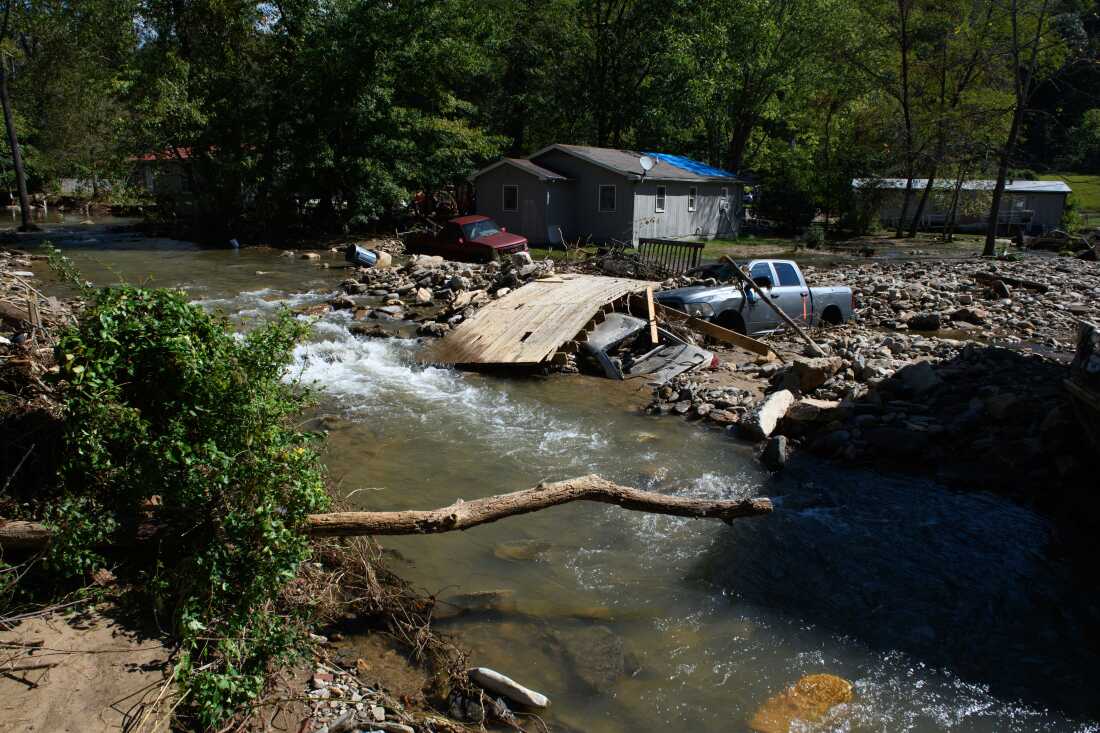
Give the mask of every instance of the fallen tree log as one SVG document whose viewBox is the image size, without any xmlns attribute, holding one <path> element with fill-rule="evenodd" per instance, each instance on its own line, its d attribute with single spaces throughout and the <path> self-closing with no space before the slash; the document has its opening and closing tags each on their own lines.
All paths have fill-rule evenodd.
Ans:
<svg viewBox="0 0 1100 733">
<path fill-rule="evenodd" d="M 736 500 L 704 500 L 665 495 L 618 485 L 593 474 L 551 483 L 543 483 L 530 489 L 468 501 L 459 500 L 448 506 L 432 510 L 384 511 L 356 511 L 308 515 L 305 532 L 314 537 L 429 534 L 461 530 L 576 501 L 588 501 L 612 504 L 631 510 L 692 518 L 719 519 L 728 523 L 737 518 L 763 515 L 772 512 L 772 503 L 767 497 Z M 50 528 L 38 523 L 0 520 L 0 550 L 41 550 L 49 544 Z"/>
<path fill-rule="evenodd" d="M 992 272 L 978 272 L 973 275 L 974 279 L 985 285 L 991 285 L 994 281 L 999 280 L 1012 287 L 1018 287 L 1035 291 L 1042 293 L 1046 293 L 1050 288 L 1049 284 L 1031 280 L 1014 277 Z"/>
</svg>

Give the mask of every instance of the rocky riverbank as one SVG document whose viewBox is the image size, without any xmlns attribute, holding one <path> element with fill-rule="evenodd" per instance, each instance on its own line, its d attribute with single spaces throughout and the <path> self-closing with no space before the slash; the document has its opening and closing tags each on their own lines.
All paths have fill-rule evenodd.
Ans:
<svg viewBox="0 0 1100 733">
<path fill-rule="evenodd" d="M 874 262 L 805 272 L 810 282 L 849 285 L 857 294 L 857 312 L 853 323 L 813 334 L 828 356 L 814 358 L 801 355 L 803 347 L 786 336 L 765 338 L 782 352 L 784 361 L 750 360 L 713 373 L 695 372 L 656 390 L 647 411 L 656 414 L 679 414 L 727 430 L 733 437 L 760 442 L 762 458 L 770 468 L 781 468 L 791 450 L 804 449 L 857 465 L 925 474 L 947 483 L 1008 494 L 1034 503 L 1064 518 L 1095 507 L 1086 487 L 1094 475 L 1095 459 L 1063 387 L 1079 319 L 1100 316 L 1100 282 L 1096 263 L 1071 258 L 1033 257 L 1020 261 Z"/>
<path fill-rule="evenodd" d="M 303 309 L 306 314 L 319 315 L 335 310 L 348 310 L 355 322 L 351 329 L 356 335 L 385 337 L 399 334 L 403 325 L 414 323 L 413 331 L 419 336 L 442 336 L 482 306 L 533 280 L 553 274 L 555 266 L 551 260 L 533 262 L 527 253 L 520 253 L 507 260 L 482 264 L 449 261 L 437 256 L 414 255 L 398 267 L 354 268 L 340 287 L 343 293 L 326 302 Z"/>
</svg>

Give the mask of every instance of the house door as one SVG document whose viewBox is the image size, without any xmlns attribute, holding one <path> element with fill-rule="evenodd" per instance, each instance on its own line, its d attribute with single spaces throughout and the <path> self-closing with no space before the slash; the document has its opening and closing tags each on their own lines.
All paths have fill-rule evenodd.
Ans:
<svg viewBox="0 0 1100 733">
<path fill-rule="evenodd" d="M 735 208 L 732 196 L 737 189 L 732 189 L 724 187 L 721 191 L 718 202 L 719 214 L 718 230 L 717 235 L 722 236 L 733 234 L 735 230 L 734 219 L 734 214 Z"/>
<path fill-rule="evenodd" d="M 521 224 L 522 234 L 532 240 L 537 241 L 539 234 L 539 218 L 536 202 L 530 199 L 525 199 L 522 204 L 521 217 Z"/>
</svg>

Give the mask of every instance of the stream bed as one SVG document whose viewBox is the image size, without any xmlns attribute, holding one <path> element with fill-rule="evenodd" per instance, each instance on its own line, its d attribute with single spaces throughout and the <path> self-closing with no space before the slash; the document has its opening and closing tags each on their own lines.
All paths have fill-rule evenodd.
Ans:
<svg viewBox="0 0 1100 733">
<path fill-rule="evenodd" d="M 504 378 L 415 365 L 416 340 L 355 338 L 344 311 L 318 319 L 313 338 L 295 351 L 295 374 L 319 391 L 320 409 L 310 424 L 328 431 L 327 465 L 342 494 L 364 509 L 428 508 L 588 473 L 640 488 L 705 498 L 772 497 L 777 510 L 769 517 L 738 520 L 733 525 L 635 513 L 597 504 L 572 504 L 458 533 L 382 539 L 393 569 L 418 588 L 475 609 L 439 623 L 472 651 L 472 663 L 495 668 L 551 697 L 547 718 L 557 730 L 607 733 L 746 730 L 746 722 L 763 702 L 808 673 L 834 673 L 854 683 L 854 700 L 805 730 L 878 731 L 1099 731 L 1097 590 L 1052 552 L 1051 528 L 1042 516 L 993 494 L 955 492 L 928 481 L 855 471 L 800 455 L 774 477 L 761 469 L 749 446 L 674 418 L 643 415 L 644 385 L 579 376 Z M 331 270 L 269 250 L 214 250 L 103 226 L 83 227 L 68 222 L 46 232 L 97 285 L 122 279 L 183 288 L 204 307 L 224 313 L 242 328 L 284 306 L 324 301 L 343 277 L 341 260 L 326 254 Z"/>
</svg>

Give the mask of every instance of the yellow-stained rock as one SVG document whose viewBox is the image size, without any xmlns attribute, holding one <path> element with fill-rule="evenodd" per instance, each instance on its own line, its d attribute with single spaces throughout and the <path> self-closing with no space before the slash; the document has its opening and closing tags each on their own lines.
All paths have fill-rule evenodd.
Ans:
<svg viewBox="0 0 1100 733">
<path fill-rule="evenodd" d="M 750 728 L 757 733 L 788 733 L 793 720 L 801 720 L 810 722 L 821 720 L 832 706 L 848 702 L 852 699 L 852 684 L 845 679 L 829 674 L 806 675 L 785 691 L 768 699 L 755 714 L 749 724 Z"/>
</svg>

